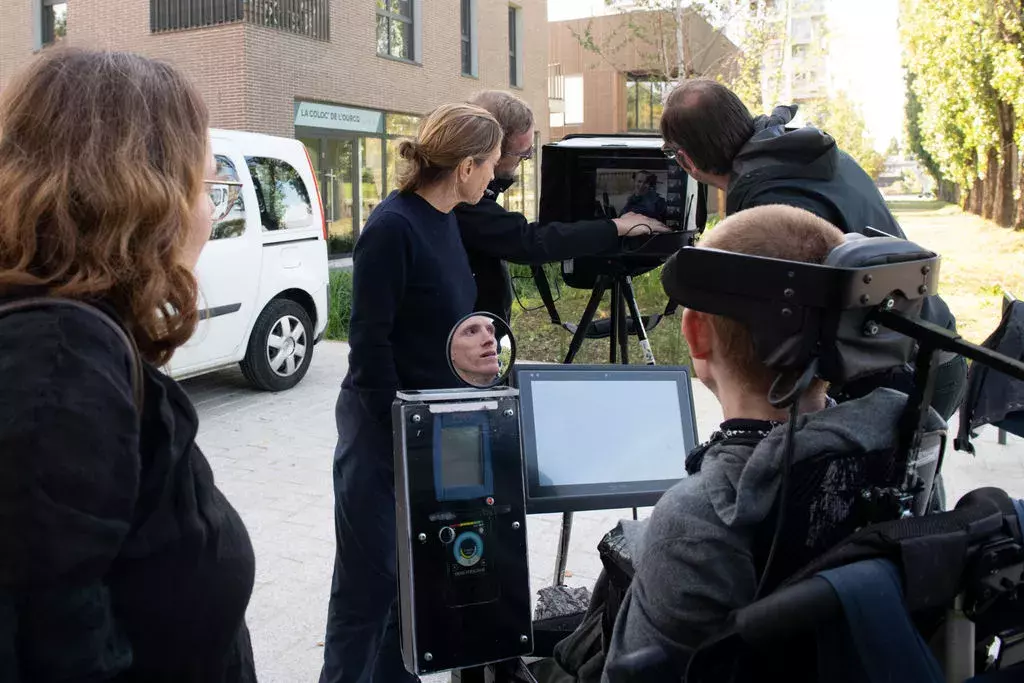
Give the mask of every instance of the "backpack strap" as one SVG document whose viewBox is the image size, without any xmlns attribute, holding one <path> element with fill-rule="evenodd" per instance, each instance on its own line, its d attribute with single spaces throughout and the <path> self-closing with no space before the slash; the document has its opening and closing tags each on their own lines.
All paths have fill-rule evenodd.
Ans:
<svg viewBox="0 0 1024 683">
<path fill-rule="evenodd" d="M 32 297 L 0 303 L 0 317 L 17 312 L 55 306 L 65 306 L 83 311 L 101 320 L 117 335 L 128 350 L 132 361 L 130 369 L 130 381 L 132 386 L 133 400 L 137 413 L 141 416 L 143 408 L 144 389 L 142 380 L 143 374 L 143 368 L 140 354 L 134 340 L 121 324 L 108 314 L 98 307 L 77 300 L 55 297 Z"/>
</svg>

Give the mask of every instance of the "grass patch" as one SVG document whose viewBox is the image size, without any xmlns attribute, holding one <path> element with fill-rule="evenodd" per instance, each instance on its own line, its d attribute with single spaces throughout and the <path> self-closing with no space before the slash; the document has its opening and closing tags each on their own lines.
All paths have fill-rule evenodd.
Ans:
<svg viewBox="0 0 1024 683">
<path fill-rule="evenodd" d="M 900 213 L 924 211 L 936 211 L 945 210 L 954 213 L 959 211 L 958 206 L 939 200 L 914 200 L 898 200 L 888 201 L 887 204 L 890 210 L 895 213 Z"/>
<path fill-rule="evenodd" d="M 909 202 L 915 205 L 914 209 L 897 212 L 896 216 L 908 238 L 940 255 L 939 293 L 957 318 L 958 332 L 969 341 L 980 344 L 996 328 L 1001 318 L 1001 294 L 1004 289 L 1021 298 L 1024 294 L 1024 231 L 1013 231 L 971 214 L 964 214 L 956 205 L 941 204 L 938 208 L 928 209 L 915 206 L 933 202 Z"/>
<path fill-rule="evenodd" d="M 328 324 L 325 334 L 326 339 L 341 341 L 348 341 L 351 312 L 353 276 L 351 270 L 330 270 L 329 279 L 329 300 L 328 304 L 329 312 Z"/>
<path fill-rule="evenodd" d="M 553 325 L 529 276 L 529 269 L 521 266 L 510 266 L 519 302 L 513 305 L 512 328 L 516 339 L 518 359 L 527 361 L 561 363 L 567 353 L 572 336 L 564 327 Z M 690 365 L 689 351 L 680 331 L 680 312 L 663 319 L 654 330 L 648 332 L 656 362 L 660 365 Z M 557 264 L 547 267 L 553 292 L 557 282 L 560 292 L 556 307 L 562 322 L 579 323 L 592 291 L 568 288 L 561 280 Z M 633 279 L 633 284 L 641 314 L 645 317 L 663 312 L 667 299 L 660 284 L 660 268 Z M 596 364 L 607 363 L 609 358 L 609 339 L 587 339 L 583 344 L 574 362 L 580 364 Z M 635 336 L 631 336 L 628 348 L 630 363 L 643 364 L 643 352 Z M 607 292 L 594 318 L 606 318 L 610 316 L 609 296 Z"/>
</svg>

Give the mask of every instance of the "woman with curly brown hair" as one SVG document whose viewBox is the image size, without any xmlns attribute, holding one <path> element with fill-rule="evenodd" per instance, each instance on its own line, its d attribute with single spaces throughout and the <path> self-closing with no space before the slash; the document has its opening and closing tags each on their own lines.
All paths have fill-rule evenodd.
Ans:
<svg viewBox="0 0 1024 683">
<path fill-rule="evenodd" d="M 0 681 L 176 681 L 232 683 L 256 680 L 245 616 L 254 578 L 254 554 L 242 520 L 214 484 L 210 466 L 196 445 L 197 415 L 182 387 L 158 370 L 192 334 L 197 322 L 197 284 L 192 272 L 211 230 L 211 205 L 203 180 L 214 176 L 206 107 L 193 87 L 170 66 L 133 55 L 59 50 L 40 58 L 5 90 L 0 106 L 0 406 Z"/>
</svg>

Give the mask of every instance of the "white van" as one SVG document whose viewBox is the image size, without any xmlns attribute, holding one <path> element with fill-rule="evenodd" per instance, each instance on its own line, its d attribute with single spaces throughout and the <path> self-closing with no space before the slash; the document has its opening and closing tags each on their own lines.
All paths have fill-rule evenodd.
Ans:
<svg viewBox="0 0 1024 683">
<path fill-rule="evenodd" d="M 192 339 L 176 352 L 164 371 L 178 380 L 239 363 L 246 378 L 258 389 L 278 392 L 295 386 L 308 371 L 315 344 L 321 340 L 328 324 L 328 274 L 326 226 L 312 164 L 304 145 L 298 140 L 233 131 L 211 130 L 212 150 L 217 162 L 217 179 L 225 182 L 209 188 L 216 207 L 211 236 L 201 255 L 196 272 L 200 290 L 201 321 Z"/>
</svg>

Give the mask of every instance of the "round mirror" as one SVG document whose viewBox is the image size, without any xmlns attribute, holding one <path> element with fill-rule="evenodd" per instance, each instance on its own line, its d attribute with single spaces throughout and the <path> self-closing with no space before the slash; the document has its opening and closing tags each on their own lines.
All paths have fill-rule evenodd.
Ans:
<svg viewBox="0 0 1024 683">
<path fill-rule="evenodd" d="M 460 320 L 451 331 L 448 341 L 448 356 L 451 369 L 466 384 L 480 388 L 492 387 L 506 381 L 515 360 L 515 342 L 509 326 L 497 316 L 484 312 L 474 312 Z"/>
</svg>

